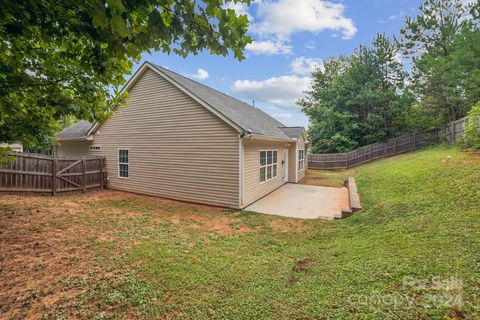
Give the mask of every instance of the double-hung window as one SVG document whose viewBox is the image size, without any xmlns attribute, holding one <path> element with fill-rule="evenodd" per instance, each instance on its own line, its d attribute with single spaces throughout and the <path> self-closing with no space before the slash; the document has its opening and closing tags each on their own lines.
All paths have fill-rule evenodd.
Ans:
<svg viewBox="0 0 480 320">
<path fill-rule="evenodd" d="M 304 151 L 305 150 L 301 149 L 299 150 L 298 151 L 298 171 L 300 171 L 304 169 Z"/>
<path fill-rule="evenodd" d="M 264 182 L 273 179 L 277 177 L 277 150 L 261 150 L 260 153 L 260 182 Z"/>
<path fill-rule="evenodd" d="M 119 149 L 118 152 L 118 176 L 121 178 L 128 178 L 129 176 L 129 150 L 127 149 Z"/>
</svg>

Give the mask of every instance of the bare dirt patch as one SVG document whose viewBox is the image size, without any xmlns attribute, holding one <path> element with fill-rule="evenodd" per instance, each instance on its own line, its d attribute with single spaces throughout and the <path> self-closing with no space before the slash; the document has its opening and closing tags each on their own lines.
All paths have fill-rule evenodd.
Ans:
<svg viewBox="0 0 480 320">
<path fill-rule="evenodd" d="M 302 272 L 306 272 L 312 266 L 313 262 L 313 260 L 309 259 L 302 259 L 304 260 L 297 261 L 293 268 L 293 271 L 298 273 Z"/>
<path fill-rule="evenodd" d="M 64 208 L 50 198 L 38 197 L 4 196 L 0 198 L 0 264 L 1 268 L 0 279 L 2 290 L 0 294 L 0 310 L 3 318 L 24 318 L 35 319 L 48 310 L 49 306 L 54 305 L 59 302 L 76 296 L 82 290 L 75 288 L 67 288 L 61 283 L 61 279 L 68 279 L 73 275 L 77 277 L 87 277 L 88 273 L 98 268 L 91 260 L 88 243 L 79 240 L 78 234 L 88 234 L 89 230 L 83 229 L 80 225 L 64 227 L 53 222 L 60 222 L 66 218 Z M 71 211 L 79 210 L 80 204 L 74 203 L 65 203 Z"/>
</svg>

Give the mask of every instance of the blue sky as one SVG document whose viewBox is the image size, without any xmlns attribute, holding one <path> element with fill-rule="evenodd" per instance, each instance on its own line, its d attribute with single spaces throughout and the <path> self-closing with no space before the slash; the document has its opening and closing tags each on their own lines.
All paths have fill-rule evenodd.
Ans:
<svg viewBox="0 0 480 320">
<path fill-rule="evenodd" d="M 307 126 L 309 122 L 295 102 L 309 86 L 311 69 L 325 58 L 342 54 L 349 54 L 361 44 L 368 44 L 378 32 L 384 32 L 390 36 L 397 35 L 406 15 L 415 16 L 421 0 L 345 0 L 341 1 L 307 0 L 256 0 L 250 7 L 239 5 L 231 5 L 237 12 L 248 15 L 251 25 L 249 33 L 254 41 L 245 51 L 246 59 L 240 62 L 231 56 L 225 57 L 212 55 L 206 51 L 196 56 L 192 55 L 184 59 L 173 54 L 169 55 L 161 53 L 144 54 L 141 63 L 146 60 L 170 69 L 251 104 L 255 99 L 255 105 L 287 125 L 292 126 L 298 125 Z"/>
</svg>

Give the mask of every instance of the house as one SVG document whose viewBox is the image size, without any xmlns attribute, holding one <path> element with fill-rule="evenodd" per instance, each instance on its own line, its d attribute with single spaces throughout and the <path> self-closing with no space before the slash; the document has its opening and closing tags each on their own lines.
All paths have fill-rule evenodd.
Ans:
<svg viewBox="0 0 480 320">
<path fill-rule="evenodd" d="M 141 67 L 123 88 L 129 92 L 129 100 L 112 117 L 100 125 L 81 121 L 59 133 L 56 150 L 57 156 L 75 156 L 102 155 L 106 157 L 106 167 L 110 188 L 185 201 L 232 208 L 243 208 L 286 183 L 296 183 L 304 177 L 307 163 L 306 156 L 307 137 L 303 127 L 287 127 L 262 111 L 227 95 L 166 69 L 146 62 Z"/>
<path fill-rule="evenodd" d="M 8 148 L 13 152 L 23 152 L 23 145 L 20 143 L 0 143 L 0 148 Z"/>
</svg>

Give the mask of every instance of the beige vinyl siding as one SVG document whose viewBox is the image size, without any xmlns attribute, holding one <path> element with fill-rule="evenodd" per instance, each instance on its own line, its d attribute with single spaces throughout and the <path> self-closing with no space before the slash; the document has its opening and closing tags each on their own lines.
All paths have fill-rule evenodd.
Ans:
<svg viewBox="0 0 480 320">
<path fill-rule="evenodd" d="M 302 135 L 296 143 L 292 143 L 289 149 L 289 156 L 288 167 L 289 165 L 288 174 L 289 172 L 288 180 L 289 182 L 296 183 L 305 177 L 305 173 L 307 169 L 307 150 L 305 148 L 305 141 Z M 301 149 L 305 150 L 304 157 L 305 160 L 304 165 L 304 169 L 300 171 L 298 169 L 298 150 L 302 150 Z"/>
<path fill-rule="evenodd" d="M 304 151 L 304 169 L 298 172 L 297 177 L 297 182 L 301 181 L 305 176 L 305 173 L 307 169 L 307 150 L 305 150 L 305 142 L 302 135 L 299 140 L 297 142 L 297 146 L 298 146 L 297 150 L 301 150 L 302 148 Z M 298 171 L 298 159 L 298 158 L 297 159 L 296 167 Z M 298 157 L 298 151 L 297 152 L 297 157 Z"/>
<path fill-rule="evenodd" d="M 244 172 L 243 176 L 244 182 L 244 207 L 250 204 L 281 186 L 285 183 L 283 180 L 285 170 L 283 166 L 285 143 L 260 141 L 256 140 L 250 141 L 244 138 L 243 142 L 244 164 Z M 260 181 L 260 150 L 278 150 L 277 157 L 277 161 L 278 165 L 277 170 L 277 177 L 262 183 Z"/>
<path fill-rule="evenodd" d="M 233 128 L 158 74 L 148 68 L 130 90 L 128 103 L 98 130 L 99 134 L 95 134 L 94 143 L 102 146 L 101 154 L 105 155 L 110 188 L 192 202 L 221 206 L 239 208 L 239 160 L 238 133 Z M 129 175 L 128 179 L 118 177 L 118 149 L 129 149 Z"/>
<path fill-rule="evenodd" d="M 89 154 L 94 155 L 99 153 L 89 153 L 89 147 L 92 143 L 92 141 L 61 141 L 57 146 L 57 150 L 56 154 L 61 157 L 73 157 L 89 155 Z"/>
<path fill-rule="evenodd" d="M 289 156 L 288 163 L 288 182 L 295 183 L 297 182 L 296 177 L 297 160 L 296 147 L 296 143 L 292 143 L 289 149 L 289 153 L 288 158 Z"/>
</svg>

